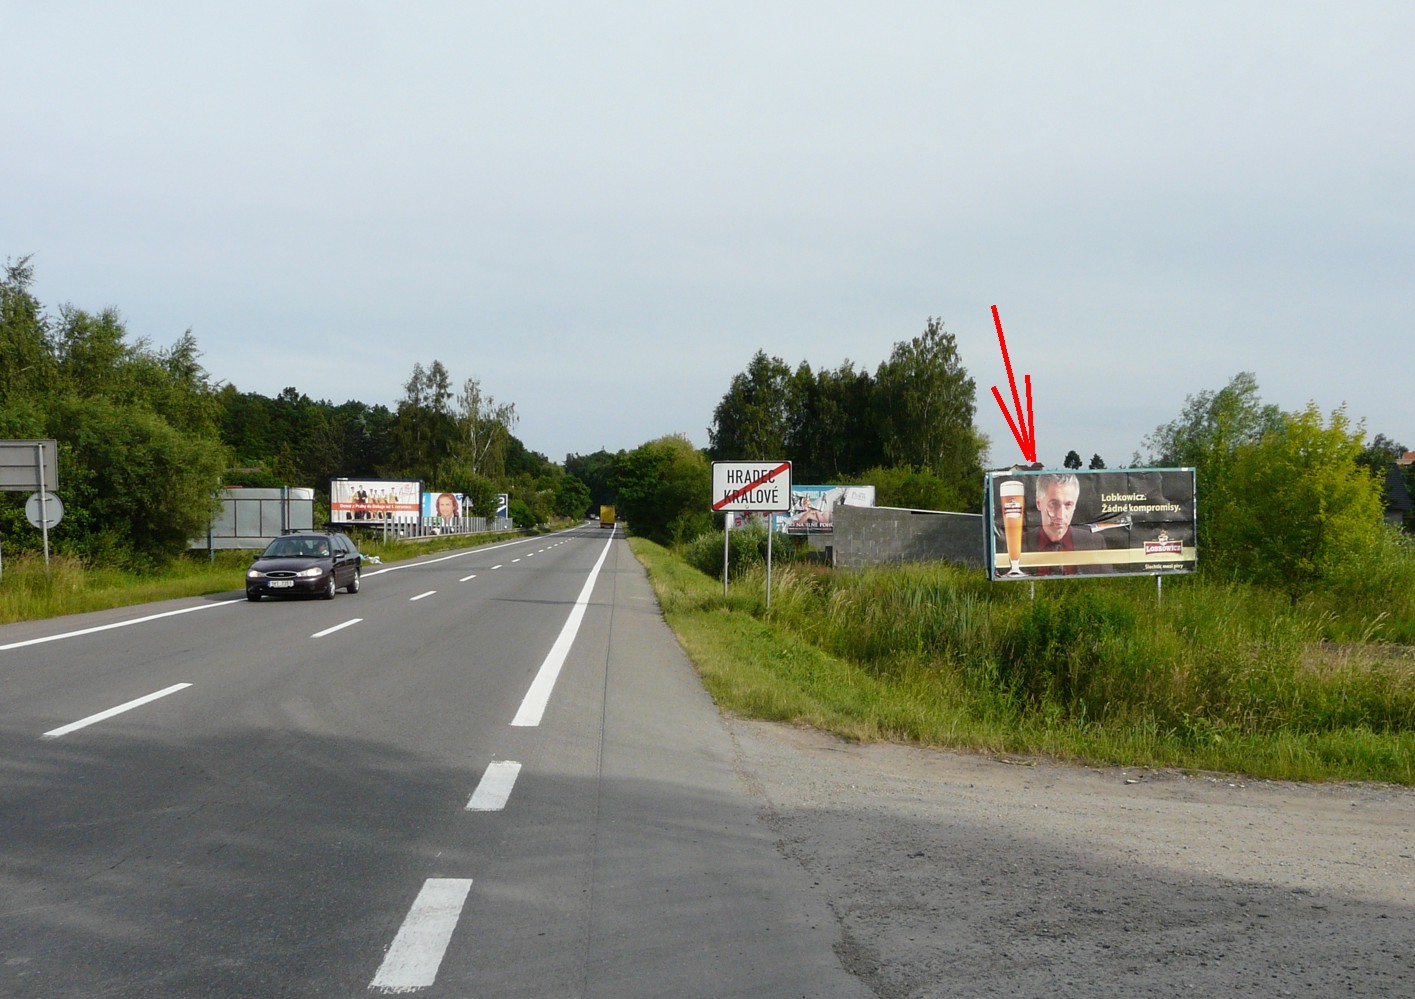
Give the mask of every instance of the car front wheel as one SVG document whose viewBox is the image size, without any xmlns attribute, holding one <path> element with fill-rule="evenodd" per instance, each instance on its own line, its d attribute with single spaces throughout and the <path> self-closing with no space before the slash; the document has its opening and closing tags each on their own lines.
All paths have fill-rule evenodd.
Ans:
<svg viewBox="0 0 1415 999">
<path fill-rule="evenodd" d="M 331 571 L 327 584 L 321 595 L 321 599 L 332 600 L 335 596 L 337 590 L 336 581 L 333 572 Z"/>
</svg>

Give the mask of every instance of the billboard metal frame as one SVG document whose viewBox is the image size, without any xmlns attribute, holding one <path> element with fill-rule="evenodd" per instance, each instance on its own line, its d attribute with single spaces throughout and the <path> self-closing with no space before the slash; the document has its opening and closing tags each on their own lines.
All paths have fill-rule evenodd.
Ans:
<svg viewBox="0 0 1415 999">
<path fill-rule="evenodd" d="M 985 570 L 992 581 L 1005 582 L 1121 576 L 1161 576 L 1191 573 L 1197 568 L 1197 504 L 1195 468 L 1073 469 L 1015 469 L 984 473 Z M 1039 487 L 1060 488 L 1064 496 L 1072 491 L 1057 485 L 1051 476 L 1075 476 L 1076 495 L 1060 541 L 1051 536 L 1061 521 L 1048 521 L 1037 498 Z M 1009 504 L 1015 512 L 1010 518 L 1005 508 Z M 1014 534 L 1008 538 L 1009 519 Z"/>
</svg>

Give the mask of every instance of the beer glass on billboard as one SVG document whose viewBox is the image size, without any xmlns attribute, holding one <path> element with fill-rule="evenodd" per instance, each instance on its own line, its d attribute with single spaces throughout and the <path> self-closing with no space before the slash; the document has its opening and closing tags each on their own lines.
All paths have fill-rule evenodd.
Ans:
<svg viewBox="0 0 1415 999">
<path fill-rule="evenodd" d="M 1002 511 L 1007 550 L 1010 568 L 1006 576 L 1024 576 L 1020 564 L 1024 518 L 1025 485 L 1021 480 L 1006 480 L 999 484 L 998 491 Z"/>
</svg>

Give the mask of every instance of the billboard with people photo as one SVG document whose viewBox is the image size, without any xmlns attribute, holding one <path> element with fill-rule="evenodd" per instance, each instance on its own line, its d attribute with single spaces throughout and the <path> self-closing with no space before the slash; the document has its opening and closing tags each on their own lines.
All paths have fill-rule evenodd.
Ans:
<svg viewBox="0 0 1415 999">
<path fill-rule="evenodd" d="M 416 480 L 371 480 L 335 479 L 330 482 L 330 499 L 331 519 L 335 524 L 364 523 L 369 525 L 393 522 L 416 523 L 421 511 L 421 482 Z"/>
<path fill-rule="evenodd" d="M 833 532 L 832 510 L 840 504 L 871 508 L 875 503 L 875 487 L 871 485 L 793 485 L 790 491 L 790 509 L 785 514 L 772 515 L 773 529 L 789 534 L 813 534 Z"/>
<path fill-rule="evenodd" d="M 985 479 L 986 562 L 990 578 L 999 581 L 1108 575 L 1150 575 L 1192 572 L 1196 566 L 1196 513 L 1194 468 L 1147 469 L 1134 468 L 1115 470 L 1020 470 L 987 472 Z"/>
<path fill-rule="evenodd" d="M 460 493 L 444 492 L 423 492 L 422 497 L 422 516 L 426 522 L 438 524 L 447 524 L 463 516 L 464 495 Z"/>
</svg>

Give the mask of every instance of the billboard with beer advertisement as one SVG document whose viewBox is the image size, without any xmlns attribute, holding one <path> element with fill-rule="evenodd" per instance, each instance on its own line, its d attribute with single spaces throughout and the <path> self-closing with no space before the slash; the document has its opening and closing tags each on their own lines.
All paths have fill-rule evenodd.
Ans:
<svg viewBox="0 0 1415 999">
<path fill-rule="evenodd" d="M 1131 469 L 1110 470 L 1020 470 L 988 472 L 985 477 L 985 515 L 988 577 L 996 581 L 1055 579 L 1112 575 L 1164 575 L 1192 572 L 1197 565 L 1195 475 L 1194 468 Z"/>
</svg>

